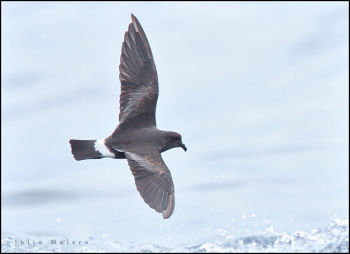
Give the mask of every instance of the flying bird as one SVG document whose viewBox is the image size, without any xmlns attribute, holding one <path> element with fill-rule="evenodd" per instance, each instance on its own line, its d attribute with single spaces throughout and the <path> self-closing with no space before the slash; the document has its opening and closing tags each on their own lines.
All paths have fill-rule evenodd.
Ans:
<svg viewBox="0 0 350 254">
<path fill-rule="evenodd" d="M 174 186 L 170 171 L 162 159 L 161 153 L 175 147 L 180 147 L 187 151 L 187 147 L 183 144 L 181 135 L 175 132 L 159 130 L 156 125 L 156 107 L 159 91 L 157 71 L 151 49 L 144 31 L 136 17 L 131 13 L 131 21 L 125 34 L 121 52 L 119 70 L 119 77 L 121 85 L 120 103 L 119 124 L 113 133 L 107 138 L 91 140 L 70 139 L 71 151 L 76 160 L 109 158 L 120 159 L 127 159 L 130 168 L 135 180 L 136 187 L 144 201 L 152 208 L 161 213 L 165 220 L 172 215 L 175 205 L 175 197 Z"/>
</svg>

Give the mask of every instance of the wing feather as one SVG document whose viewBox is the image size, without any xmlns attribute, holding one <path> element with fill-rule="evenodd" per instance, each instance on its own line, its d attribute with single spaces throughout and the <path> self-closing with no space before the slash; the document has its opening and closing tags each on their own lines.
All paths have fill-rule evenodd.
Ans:
<svg viewBox="0 0 350 254">
<path fill-rule="evenodd" d="M 169 218 L 173 213 L 175 204 L 174 197 L 174 187 L 170 171 L 168 169 L 159 153 L 149 154 L 137 154 L 129 152 L 125 152 L 130 168 L 134 176 L 137 189 L 146 203 L 152 208 L 163 214 L 163 218 Z"/>
<path fill-rule="evenodd" d="M 121 84 L 119 126 L 112 135 L 116 133 L 118 129 L 125 127 L 129 129 L 132 128 L 156 126 L 156 119 L 155 114 L 158 95 L 158 77 L 151 49 L 146 36 L 139 22 L 133 14 L 132 16 L 132 22 L 129 24 L 128 29 L 125 33 L 121 52 L 119 70 L 120 72 L 119 77 Z"/>
</svg>

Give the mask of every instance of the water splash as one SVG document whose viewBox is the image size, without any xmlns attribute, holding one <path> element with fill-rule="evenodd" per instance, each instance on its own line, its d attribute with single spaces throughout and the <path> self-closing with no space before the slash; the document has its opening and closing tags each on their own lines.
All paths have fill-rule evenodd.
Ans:
<svg viewBox="0 0 350 254">
<path fill-rule="evenodd" d="M 260 234 L 235 238 L 223 230 L 219 230 L 225 238 L 225 240 L 220 242 L 206 242 L 202 244 L 188 248 L 188 251 L 199 252 L 349 252 L 349 226 L 348 219 L 339 219 L 334 215 L 330 215 L 331 224 L 324 228 L 316 228 L 309 233 L 307 232 L 296 232 L 292 234 L 289 234 L 285 232 L 276 232 L 272 225 L 267 226 L 266 230 Z"/>
<path fill-rule="evenodd" d="M 150 243 L 130 243 L 126 244 L 110 239 L 107 235 L 103 235 L 97 238 L 92 237 L 88 238 L 89 244 L 50 244 L 50 237 L 48 236 L 41 238 L 42 244 L 30 244 L 20 245 L 16 244 L 16 239 L 25 239 L 24 235 L 20 237 L 8 234 L 2 235 L 1 245 L 2 252 L 342 252 L 346 253 L 349 252 L 349 226 L 348 219 L 342 219 L 338 218 L 334 215 L 330 215 L 331 224 L 324 228 L 316 228 L 310 232 L 295 232 L 291 234 L 284 232 L 276 232 L 272 225 L 268 225 L 264 231 L 258 234 L 240 237 L 234 237 L 228 229 L 218 229 L 217 233 L 224 239 L 220 241 L 207 241 L 194 244 L 183 244 L 175 246 L 162 246 Z"/>
</svg>

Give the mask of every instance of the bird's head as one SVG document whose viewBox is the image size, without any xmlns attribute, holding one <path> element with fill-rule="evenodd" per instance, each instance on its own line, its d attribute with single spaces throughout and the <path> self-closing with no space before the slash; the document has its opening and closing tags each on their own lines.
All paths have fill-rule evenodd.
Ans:
<svg viewBox="0 0 350 254">
<path fill-rule="evenodd" d="M 180 147 L 185 151 L 187 151 L 187 149 L 185 145 L 182 141 L 182 138 L 180 134 L 178 133 L 169 131 L 168 133 L 167 131 L 167 142 L 171 149 L 172 148 L 176 147 Z"/>
</svg>

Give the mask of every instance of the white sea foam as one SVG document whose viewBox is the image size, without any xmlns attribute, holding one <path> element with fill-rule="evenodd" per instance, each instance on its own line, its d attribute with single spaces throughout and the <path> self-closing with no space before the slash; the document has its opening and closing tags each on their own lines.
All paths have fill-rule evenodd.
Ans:
<svg viewBox="0 0 350 254">
<path fill-rule="evenodd" d="M 241 237 L 233 236 L 226 230 L 220 229 L 217 230 L 224 240 L 206 241 L 195 243 L 188 243 L 175 246 L 165 246 L 149 243 L 129 243 L 127 244 L 112 240 L 106 235 L 102 235 L 97 238 L 91 236 L 88 240 L 89 244 L 58 244 L 59 240 L 57 240 L 57 244 L 50 244 L 52 237 L 47 236 L 41 238 L 42 244 L 16 245 L 15 239 L 31 238 L 28 236 L 17 236 L 9 234 L 3 234 L 1 242 L 2 252 L 85 252 L 333 252 L 343 252 L 345 253 L 349 251 L 349 228 L 348 219 L 341 219 L 331 216 L 331 224 L 324 228 L 317 228 L 309 232 L 295 232 L 291 234 L 286 233 L 276 232 L 270 227 L 266 228 L 264 233 Z"/>
</svg>

